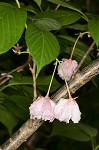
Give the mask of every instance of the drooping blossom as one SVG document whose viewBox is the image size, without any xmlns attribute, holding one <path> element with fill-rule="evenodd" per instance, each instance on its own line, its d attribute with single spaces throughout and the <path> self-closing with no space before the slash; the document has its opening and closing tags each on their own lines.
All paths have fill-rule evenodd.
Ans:
<svg viewBox="0 0 99 150">
<path fill-rule="evenodd" d="M 46 121 L 49 120 L 51 122 L 55 119 L 54 110 L 56 103 L 55 105 L 55 101 L 54 103 L 50 98 L 42 97 L 38 97 L 36 101 L 33 102 L 29 108 L 30 112 L 30 118 L 33 119 L 41 119 Z"/>
<path fill-rule="evenodd" d="M 61 98 L 55 107 L 55 111 L 54 109 L 55 114 L 55 118 L 59 120 L 59 121 L 63 121 L 67 123 L 69 123 L 70 119 L 75 123 L 78 123 L 80 121 L 81 117 L 81 113 L 79 107 L 77 103 L 73 98 L 67 99 Z"/>
<path fill-rule="evenodd" d="M 75 69 L 77 68 L 78 64 L 76 60 L 68 59 L 63 58 L 61 62 L 58 67 L 58 74 L 64 81 L 64 76 L 65 76 L 67 81 L 69 81 L 71 77 L 72 76 Z M 63 72 L 62 70 L 63 68 Z M 63 73 L 64 71 L 64 75 Z"/>
</svg>

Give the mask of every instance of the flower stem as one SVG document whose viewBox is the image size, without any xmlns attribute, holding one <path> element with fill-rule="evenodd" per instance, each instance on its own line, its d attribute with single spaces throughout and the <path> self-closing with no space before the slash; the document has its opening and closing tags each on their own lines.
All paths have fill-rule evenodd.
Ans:
<svg viewBox="0 0 99 150">
<path fill-rule="evenodd" d="M 19 1 L 17 0 L 15 0 L 18 7 L 19 8 L 21 8 L 20 5 Z"/>
<path fill-rule="evenodd" d="M 57 58 L 56 60 L 59 64 L 61 68 L 64 78 L 67 90 L 68 91 L 69 99 L 72 97 L 70 93 L 69 87 L 64 73 L 63 68 L 59 60 Z"/>
<path fill-rule="evenodd" d="M 21 8 L 20 4 L 18 0 L 15 0 L 18 7 L 19 8 Z M 27 30 L 27 24 L 25 22 L 25 27 Z"/>
<path fill-rule="evenodd" d="M 71 53 L 70 59 L 72 59 L 73 54 L 77 43 L 80 37 L 81 37 L 85 34 L 88 34 L 90 32 L 82 32 L 84 33 L 80 33 L 75 42 Z"/>
<path fill-rule="evenodd" d="M 57 60 L 55 63 L 55 66 L 51 79 L 48 89 L 46 96 L 47 98 L 49 95 L 49 94 L 51 87 L 54 76 L 56 70 L 57 64 Z"/>
</svg>

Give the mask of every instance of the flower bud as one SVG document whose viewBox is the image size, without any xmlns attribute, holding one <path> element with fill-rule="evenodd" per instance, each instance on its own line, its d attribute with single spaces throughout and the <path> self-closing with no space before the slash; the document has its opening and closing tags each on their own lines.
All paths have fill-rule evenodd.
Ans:
<svg viewBox="0 0 99 150">
<path fill-rule="evenodd" d="M 78 64 L 76 60 L 68 59 L 63 58 L 61 63 L 59 64 L 58 69 L 58 74 L 64 81 L 64 76 L 65 76 L 67 81 L 69 81 L 71 77 L 72 76 L 75 69 L 77 68 Z M 64 75 L 63 73 L 64 71 Z M 63 70 L 63 71 L 62 72 L 62 70 Z"/>
</svg>

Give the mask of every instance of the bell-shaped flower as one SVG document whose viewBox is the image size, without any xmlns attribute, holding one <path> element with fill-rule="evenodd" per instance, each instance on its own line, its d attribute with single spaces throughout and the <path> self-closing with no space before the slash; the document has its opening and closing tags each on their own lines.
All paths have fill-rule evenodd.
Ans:
<svg viewBox="0 0 99 150">
<path fill-rule="evenodd" d="M 64 76 L 65 76 L 67 81 L 69 81 L 71 77 L 72 76 L 75 69 L 77 68 L 78 64 L 76 60 L 68 59 L 63 58 L 61 62 L 58 67 L 58 74 L 64 81 Z M 64 71 L 64 75 L 63 73 Z"/>
<path fill-rule="evenodd" d="M 59 121 L 63 121 L 67 123 L 69 123 L 70 119 L 75 123 L 78 123 L 80 121 L 81 117 L 81 113 L 78 105 L 74 99 L 73 98 L 67 99 L 61 98 L 57 104 L 56 105 L 54 110 L 55 114 L 55 118 L 59 120 Z"/>
<path fill-rule="evenodd" d="M 56 103 L 55 105 L 55 101 L 54 103 L 50 98 L 42 97 L 38 97 L 37 100 L 34 101 L 29 108 L 30 112 L 30 119 L 41 119 L 46 121 L 49 120 L 51 122 L 55 119 L 54 110 Z"/>
</svg>

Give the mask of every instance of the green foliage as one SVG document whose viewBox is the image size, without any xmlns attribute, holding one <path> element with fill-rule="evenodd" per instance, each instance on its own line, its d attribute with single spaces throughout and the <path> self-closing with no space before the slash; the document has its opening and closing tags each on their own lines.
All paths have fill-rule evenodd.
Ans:
<svg viewBox="0 0 99 150">
<path fill-rule="evenodd" d="M 83 12 L 79 9 L 75 7 L 74 6 L 69 4 L 69 3 L 58 0 L 47 0 L 49 1 L 56 4 L 60 5 L 69 9 L 74 10 L 80 13 L 81 14 L 82 14 L 82 15 L 87 22 L 88 20 L 88 18 L 84 15 L 86 14 L 83 14 Z"/>
<path fill-rule="evenodd" d="M 0 109 L 0 122 L 4 124 L 7 128 L 9 132 L 9 134 L 12 134 L 12 129 L 17 125 L 19 120 L 18 121 L 18 117 L 17 119 L 13 114 L 14 113 L 8 112 L 10 111 L 6 109 L 2 110 L 4 109 Z"/>
<path fill-rule="evenodd" d="M 97 134 L 97 129 L 94 128 L 87 125 L 81 124 L 82 123 L 76 124 L 70 123 L 68 124 L 60 122 L 55 121 L 53 124 L 53 129 L 51 135 L 51 136 L 58 135 L 67 137 L 75 140 L 84 142 L 85 141 L 89 141 L 93 139 L 91 138 L 94 138 Z"/>
<path fill-rule="evenodd" d="M 27 18 L 26 12 L 25 10 L 21 8 L 21 9 L 15 7 L 15 6 L 5 3 L 0 3 L 0 53 L 3 53 L 9 50 L 19 39 L 22 34 L 23 31 L 25 26 L 26 16 Z"/>
<path fill-rule="evenodd" d="M 80 13 L 74 11 L 60 10 L 54 11 L 56 10 L 50 10 L 43 12 L 39 13 L 35 16 L 35 20 L 36 18 L 37 20 L 40 19 L 44 19 L 45 17 L 45 20 L 48 16 L 51 20 L 52 18 L 58 21 L 59 22 L 58 25 L 60 22 L 61 26 L 63 26 L 68 25 L 73 23 L 80 19 L 81 17 Z M 53 24 L 49 25 L 53 27 L 54 23 L 53 21 Z M 60 28 L 56 26 L 57 27 L 56 30 L 57 30 Z M 54 28 L 56 27 L 52 28 L 52 30 L 56 29 Z"/>
<path fill-rule="evenodd" d="M 42 30 L 49 31 L 54 30 L 58 30 L 62 27 L 61 26 L 58 21 L 57 21 L 54 19 L 49 18 L 45 17 L 47 18 L 40 18 L 36 20 L 34 24 L 35 24 L 36 27 Z"/>
<path fill-rule="evenodd" d="M 59 52 L 59 46 L 58 42 L 56 38 L 52 33 L 45 31 L 41 30 L 37 28 L 36 28 L 33 24 L 29 25 L 27 30 L 26 33 L 26 39 L 27 45 L 35 62 L 37 66 L 37 76 L 38 74 L 42 68 L 43 67 L 53 61 L 58 56 Z"/>
<path fill-rule="evenodd" d="M 91 19 L 88 24 L 88 27 L 91 35 L 95 41 L 98 47 L 99 45 L 99 22 L 98 18 L 93 18 L 95 19 Z"/>
<path fill-rule="evenodd" d="M 26 86 L 31 86 L 32 93 L 33 91 L 32 86 L 33 84 L 32 77 L 26 76 L 16 76 L 15 74 L 14 78 L 11 79 L 7 85 L 3 86 L 0 90 L 0 91 L 4 91 L 3 90 L 9 87 L 14 88 L 16 87 L 14 86 L 21 86 L 21 87 L 25 85 Z M 44 92 L 48 92 L 47 91 L 51 78 L 50 74 L 49 76 L 38 77 L 37 80 L 37 89 L 38 89 Z M 51 92 L 53 92 L 58 89 L 61 85 L 54 77 L 51 89 L 50 93 Z M 27 92 L 31 91 L 29 90 L 31 89 L 29 87 L 24 87 L 27 88 L 28 88 L 30 89 L 27 89 Z"/>
<path fill-rule="evenodd" d="M 77 60 L 78 64 L 84 56 L 93 40 L 97 43 L 92 52 L 87 57 L 79 70 L 83 69 L 84 67 L 89 65 L 91 62 L 97 58 L 97 51 L 99 44 L 99 33 L 98 8 L 99 4 L 98 0 L 94 1 L 87 2 L 82 0 L 77 1 L 77 0 L 70 1 L 62 0 L 43 0 L 19 1 L 20 5 L 20 8 L 17 7 L 16 1 L 1 0 L 0 5 L 0 75 L 0 141 L 0 145 L 6 140 L 9 134 L 11 135 L 16 130 L 29 118 L 29 107 L 33 100 L 33 82 L 32 75 L 29 69 L 28 64 L 25 68 L 15 69 L 15 68 L 27 62 L 31 56 L 26 52 L 27 48 L 28 48 L 32 56 L 33 61 L 35 61 L 36 65 L 36 75 L 37 95 L 45 96 L 48 88 L 54 67 L 55 60 L 58 56 L 59 61 L 63 58 L 70 58 L 71 51 L 80 32 L 89 32 L 91 37 L 86 34 L 78 40 L 73 55 L 73 59 Z M 78 150 L 91 149 L 91 141 L 93 144 L 93 150 L 95 150 L 94 146 L 96 143 L 99 144 L 99 108 L 99 77 L 97 76 L 90 82 L 78 91 L 75 95 L 80 97 L 78 101 L 81 109 L 82 115 L 81 123 L 77 124 L 69 123 L 71 124 L 66 124 L 62 122 L 55 121 L 51 124 L 45 122 L 43 126 L 33 135 L 36 142 L 32 142 L 33 146 L 28 147 L 28 142 L 22 145 L 19 149 L 25 150 L 36 149 L 44 149 L 51 150 L 55 149 L 60 150 L 60 149 L 64 150 L 68 149 L 73 150 Z M 50 95 L 60 88 L 65 82 L 59 78 L 56 70 L 52 85 L 50 92 Z M 12 77 L 8 75 L 4 77 L 1 73 L 5 73 L 8 72 Z M 18 42 L 20 46 L 15 48 L 15 47 Z M 12 47 L 14 47 L 16 51 L 12 51 Z M 32 65 L 32 61 L 28 61 Z"/>
</svg>

